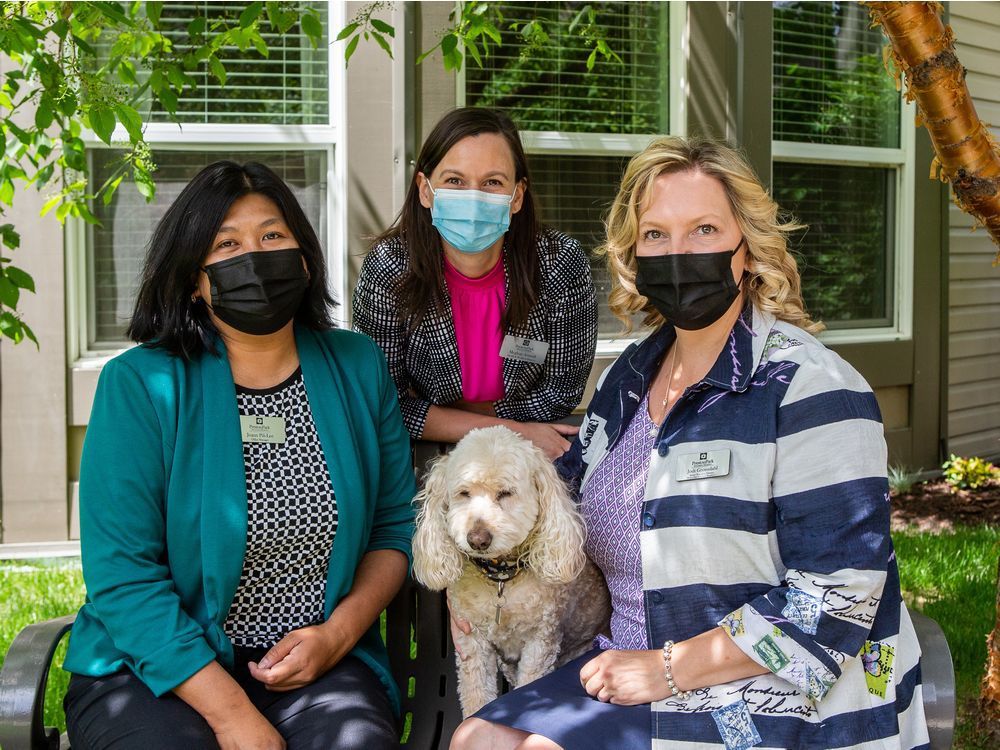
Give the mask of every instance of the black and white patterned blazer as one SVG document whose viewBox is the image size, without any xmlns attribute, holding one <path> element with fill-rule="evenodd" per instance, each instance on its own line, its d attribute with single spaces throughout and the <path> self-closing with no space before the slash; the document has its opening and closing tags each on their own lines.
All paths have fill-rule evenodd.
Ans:
<svg viewBox="0 0 1000 750">
<path fill-rule="evenodd" d="M 597 304 L 588 258 L 577 241 L 562 233 L 545 229 L 538 237 L 541 284 L 538 301 L 522 326 L 505 332 L 516 337 L 548 342 L 549 346 L 544 363 L 538 364 L 505 358 L 503 365 L 504 398 L 493 405 L 498 417 L 519 421 L 552 421 L 568 415 L 581 401 L 594 358 L 597 334 Z M 364 261 L 353 298 L 353 328 L 373 338 L 383 350 L 397 388 L 404 422 L 414 440 L 421 436 L 429 405 L 446 405 L 463 397 L 458 350 L 449 297 L 445 297 L 445 311 L 429 310 L 414 330 L 408 333 L 408 321 L 400 317 L 395 286 L 408 268 L 408 250 L 402 239 L 394 238 L 373 247 Z"/>
</svg>

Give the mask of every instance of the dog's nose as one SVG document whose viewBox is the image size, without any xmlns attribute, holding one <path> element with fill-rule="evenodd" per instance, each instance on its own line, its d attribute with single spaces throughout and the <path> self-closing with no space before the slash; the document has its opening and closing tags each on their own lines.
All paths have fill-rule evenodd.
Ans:
<svg viewBox="0 0 1000 750">
<path fill-rule="evenodd" d="M 486 528 L 476 526 L 467 536 L 467 542 L 472 549 L 479 551 L 483 551 L 489 548 L 492 542 L 492 535 Z"/>
</svg>

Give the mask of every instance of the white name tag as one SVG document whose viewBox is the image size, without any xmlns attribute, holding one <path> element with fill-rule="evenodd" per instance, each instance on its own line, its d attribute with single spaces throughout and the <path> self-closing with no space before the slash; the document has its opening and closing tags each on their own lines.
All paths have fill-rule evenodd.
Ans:
<svg viewBox="0 0 1000 750">
<path fill-rule="evenodd" d="M 543 364 L 549 347 L 549 342 L 532 340 L 525 338 L 517 338 L 507 333 L 504 339 L 500 352 L 501 357 L 538 364 Z"/>
<path fill-rule="evenodd" d="M 730 463 L 731 451 L 726 449 L 681 455 L 678 459 L 677 481 L 683 481 L 709 478 L 728 475 L 730 471 Z"/>
<path fill-rule="evenodd" d="M 240 423 L 243 442 L 258 443 L 272 443 L 283 444 L 286 440 L 285 419 L 281 417 L 247 416 L 240 415 Z"/>
</svg>

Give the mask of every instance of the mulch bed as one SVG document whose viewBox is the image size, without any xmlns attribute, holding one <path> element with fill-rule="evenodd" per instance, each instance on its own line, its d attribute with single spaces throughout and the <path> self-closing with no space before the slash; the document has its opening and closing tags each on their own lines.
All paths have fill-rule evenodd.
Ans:
<svg viewBox="0 0 1000 750">
<path fill-rule="evenodd" d="M 954 490 L 941 479 L 916 485 L 909 493 L 891 496 L 893 530 L 915 527 L 922 531 L 942 532 L 959 526 L 1000 525 L 1000 482 L 994 481 L 976 490 Z"/>
</svg>

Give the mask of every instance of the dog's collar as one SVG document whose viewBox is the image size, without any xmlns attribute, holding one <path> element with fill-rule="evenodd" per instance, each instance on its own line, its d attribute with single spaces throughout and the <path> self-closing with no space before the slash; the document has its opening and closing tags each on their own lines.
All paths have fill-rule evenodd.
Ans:
<svg viewBox="0 0 1000 750">
<path fill-rule="evenodd" d="M 501 558 L 494 558 L 486 559 L 474 557 L 469 558 L 476 567 L 491 581 L 495 583 L 507 582 L 515 578 L 523 568 L 520 555 Z"/>
</svg>

